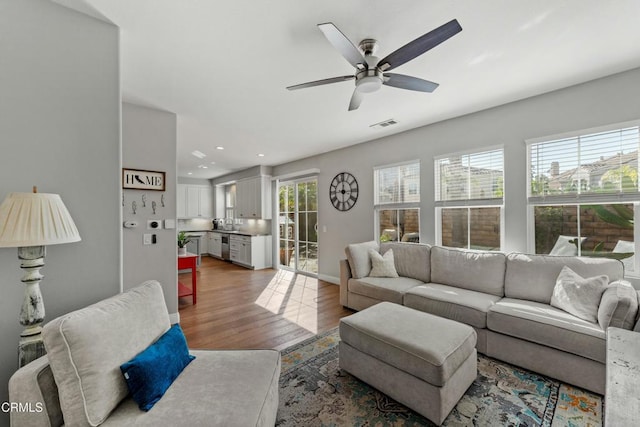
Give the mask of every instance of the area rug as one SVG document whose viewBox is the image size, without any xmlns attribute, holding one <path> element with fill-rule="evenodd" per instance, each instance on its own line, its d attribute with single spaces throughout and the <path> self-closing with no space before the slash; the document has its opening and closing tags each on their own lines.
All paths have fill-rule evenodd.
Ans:
<svg viewBox="0 0 640 427">
<path fill-rule="evenodd" d="M 335 329 L 289 348 L 282 352 L 282 368 L 277 426 L 433 426 L 430 421 L 338 368 L 338 333 Z M 597 427 L 602 425 L 603 401 L 601 396 L 561 383 L 557 381 L 487 357 L 479 354 L 478 363 L 478 377 L 444 422 L 444 426 L 546 426 Z"/>
</svg>

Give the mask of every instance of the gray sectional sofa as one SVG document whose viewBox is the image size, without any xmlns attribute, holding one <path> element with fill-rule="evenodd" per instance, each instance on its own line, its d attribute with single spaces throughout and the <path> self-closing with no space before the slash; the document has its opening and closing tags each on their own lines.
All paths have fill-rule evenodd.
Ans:
<svg viewBox="0 0 640 427">
<path fill-rule="evenodd" d="M 342 305 L 359 311 L 385 300 L 464 323 L 473 327 L 477 333 L 477 351 L 487 355 L 601 394 L 605 392 L 606 327 L 611 326 L 640 330 L 637 319 L 639 293 L 628 283 L 623 281 L 623 264 L 617 260 L 601 258 L 565 257 L 463 250 L 421 244 L 364 242 L 346 247 L 347 259 L 340 261 L 341 277 L 340 300 Z M 598 314 L 599 323 L 591 323 L 550 305 L 556 280 L 564 265 L 584 277 L 607 275 L 610 282 L 602 297 Z M 383 254 L 393 248 L 394 262 L 399 277 L 369 277 L 371 266 L 368 249 L 376 250 Z"/>
</svg>

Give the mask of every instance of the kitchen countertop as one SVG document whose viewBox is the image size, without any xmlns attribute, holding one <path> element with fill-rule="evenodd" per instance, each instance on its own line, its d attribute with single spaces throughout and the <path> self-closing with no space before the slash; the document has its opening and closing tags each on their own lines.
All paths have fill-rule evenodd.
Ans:
<svg viewBox="0 0 640 427">
<path fill-rule="evenodd" d="M 214 230 L 182 230 L 180 231 L 185 231 L 185 233 L 202 233 L 211 232 L 229 234 L 249 236 L 269 236 L 272 234 L 260 233 L 255 233 L 243 231 L 233 230 L 227 230 L 218 229 Z"/>
</svg>

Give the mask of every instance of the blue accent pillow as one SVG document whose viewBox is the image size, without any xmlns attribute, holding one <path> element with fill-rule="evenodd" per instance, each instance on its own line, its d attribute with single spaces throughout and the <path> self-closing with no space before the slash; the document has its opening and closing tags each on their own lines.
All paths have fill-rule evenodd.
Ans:
<svg viewBox="0 0 640 427">
<path fill-rule="evenodd" d="M 196 357 L 189 354 L 186 339 L 179 324 L 175 324 L 155 342 L 129 362 L 124 363 L 120 368 L 123 374 L 132 397 L 141 410 L 148 411 L 157 403 L 181 372 Z"/>
</svg>

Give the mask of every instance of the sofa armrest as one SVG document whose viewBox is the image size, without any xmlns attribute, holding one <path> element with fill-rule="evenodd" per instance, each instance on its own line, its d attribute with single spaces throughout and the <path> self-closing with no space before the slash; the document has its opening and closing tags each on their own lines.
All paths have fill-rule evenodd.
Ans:
<svg viewBox="0 0 640 427">
<path fill-rule="evenodd" d="M 12 426 L 53 427 L 63 426 L 63 419 L 58 397 L 58 390 L 46 355 L 35 360 L 16 371 L 9 381 L 9 398 L 10 402 L 26 406 L 27 410 L 12 410 L 10 414 L 10 421 Z"/>
<path fill-rule="evenodd" d="M 345 259 L 341 259 L 340 262 L 340 304 L 345 307 L 348 307 L 348 283 L 352 275 L 348 261 Z"/>
</svg>

